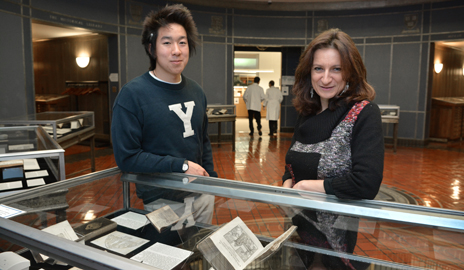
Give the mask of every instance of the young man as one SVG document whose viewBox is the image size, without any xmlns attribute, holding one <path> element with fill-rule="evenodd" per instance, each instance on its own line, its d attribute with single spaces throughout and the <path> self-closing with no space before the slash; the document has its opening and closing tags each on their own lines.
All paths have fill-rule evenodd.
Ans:
<svg viewBox="0 0 464 270">
<path fill-rule="evenodd" d="M 173 172 L 193 175 L 217 177 L 213 164 L 211 147 L 207 131 L 208 120 L 206 115 L 207 101 L 202 88 L 195 82 L 181 75 L 196 45 L 198 32 L 189 10 L 182 5 L 173 5 L 165 7 L 156 13 L 152 12 L 145 18 L 142 36 L 142 43 L 150 60 L 150 70 L 124 85 L 117 97 L 113 108 L 112 131 L 113 146 L 116 162 L 122 171 L 138 173 L 169 173 Z M 152 211 L 156 200 L 161 198 L 176 201 L 183 201 L 186 193 L 177 193 L 170 190 L 137 184 L 136 189 L 138 197 L 142 199 L 146 210 Z M 194 209 L 208 216 L 200 217 L 199 221 L 206 222 L 211 221 L 214 202 L 214 197 L 210 195 L 195 197 Z"/>
<path fill-rule="evenodd" d="M 262 128 L 261 121 L 261 102 L 265 100 L 265 97 L 263 88 L 259 86 L 260 78 L 255 76 L 254 83 L 248 86 L 243 96 L 243 100 L 245 101 L 248 112 L 249 123 L 249 127 L 250 131 L 249 135 L 252 136 L 254 132 L 253 121 L 253 117 L 257 123 L 257 127 L 259 136 L 263 135 L 261 129 Z"/>
</svg>

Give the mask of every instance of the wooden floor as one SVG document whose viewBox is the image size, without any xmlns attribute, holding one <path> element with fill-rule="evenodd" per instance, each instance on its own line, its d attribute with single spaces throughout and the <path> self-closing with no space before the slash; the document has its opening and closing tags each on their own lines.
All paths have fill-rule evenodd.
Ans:
<svg viewBox="0 0 464 270">
<path fill-rule="evenodd" d="M 420 205 L 464 211 L 464 142 L 443 144 L 437 143 L 424 147 L 405 147 L 399 146 L 396 153 L 388 145 L 385 152 L 385 165 L 383 185 L 409 195 Z M 377 259 L 387 262 L 396 262 L 428 269 L 464 269 L 464 234 L 432 228 L 419 228 L 405 224 L 397 224 L 365 219 L 361 219 L 355 254 Z M 220 178 L 279 186 L 284 169 L 283 164 L 291 139 L 291 133 L 281 133 L 277 136 L 271 137 L 267 135 L 250 137 L 246 131 L 238 131 L 235 144 L 236 151 L 232 152 L 231 142 L 212 143 L 214 164 Z M 69 204 L 67 211 L 67 220 L 74 225 L 101 216 L 122 207 L 122 197 L 114 194 L 121 194 L 122 185 L 119 179 L 109 178 L 79 188 L 69 189 L 66 198 Z M 220 198 L 216 198 L 213 224 L 224 224 L 239 215 L 255 233 L 275 237 L 281 234 L 285 225 L 282 216 L 277 208 L 272 205 Z M 66 174 L 71 177 L 90 173 L 89 147 L 84 145 L 74 145 L 65 151 Z M 111 147 L 107 145 L 96 148 L 96 171 L 116 167 Z M 134 194 L 131 199 L 131 205 L 137 208 L 142 208 L 142 202 Z M 40 227 L 40 223 L 37 219 L 32 226 Z M 4 245 L 0 247 L 6 251 L 11 248 Z M 22 222 L 20 217 L 17 221 Z"/>
</svg>

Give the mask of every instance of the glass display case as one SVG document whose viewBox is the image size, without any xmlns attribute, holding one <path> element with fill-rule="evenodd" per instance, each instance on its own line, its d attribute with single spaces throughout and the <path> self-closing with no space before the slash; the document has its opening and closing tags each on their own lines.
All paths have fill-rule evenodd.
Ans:
<svg viewBox="0 0 464 270">
<path fill-rule="evenodd" d="M 94 112 L 90 111 L 70 111 L 66 112 L 56 111 L 49 111 L 22 116 L 9 119 L 0 119 L 0 125 L 8 126 L 17 125 L 41 125 L 48 134 L 64 149 L 86 140 L 89 140 L 91 149 L 90 153 L 91 157 L 91 170 L 95 172 L 95 125 Z"/>
<path fill-rule="evenodd" d="M 235 151 L 235 146 L 236 112 L 236 105 L 208 105 L 207 109 L 208 123 L 218 123 L 218 131 L 217 142 L 220 143 L 221 141 L 221 131 L 222 133 L 221 124 L 223 122 L 232 122 L 232 151 Z"/>
<path fill-rule="evenodd" d="M 41 126 L 14 126 L 12 127 L 0 127 L 0 167 L 1 171 L 0 180 L 0 196 L 4 195 L 9 192 L 20 190 L 28 189 L 38 185 L 42 185 L 51 183 L 65 179 L 65 172 L 64 151 L 60 145 L 49 136 Z"/>
<path fill-rule="evenodd" d="M 378 104 L 381 114 L 382 123 L 389 124 L 393 124 L 393 149 L 395 153 L 397 149 L 397 143 L 398 127 L 400 112 L 400 107 L 396 105 L 382 105 Z"/>
<path fill-rule="evenodd" d="M 265 259 L 254 261 L 244 269 L 310 269 L 316 265 L 331 269 L 462 269 L 464 265 L 464 212 L 378 201 L 366 201 L 340 200 L 333 196 L 272 186 L 206 177 L 191 176 L 183 174 L 139 174 L 121 173 L 116 167 L 22 192 L 20 196 L 11 195 L 0 198 L 0 206 L 18 210 L 18 214 L 8 218 L 0 218 L 0 248 L 4 251 L 13 251 L 31 261 L 31 268 L 55 269 L 56 264 L 36 263 L 37 254 L 46 255 L 65 264 L 85 269 L 161 269 L 162 260 L 154 252 L 141 263 L 134 259 L 157 244 L 167 245 L 165 251 L 175 248 L 189 252 L 189 257 L 181 261 L 176 269 L 211 269 L 211 254 L 203 254 L 197 246 L 207 239 L 212 239 L 211 234 L 239 217 L 265 247 L 292 226 L 298 226 L 295 232 Z M 24 201 L 30 200 L 64 189 L 68 190 L 63 196 L 69 206 L 62 212 L 43 211 L 45 220 L 37 220 L 37 213 L 22 207 Z M 52 234 L 53 225 L 66 223 L 76 232 L 81 232 L 82 224 L 91 224 L 100 217 L 118 223 L 113 229 L 102 230 L 91 239 L 79 234 L 74 241 L 61 238 Z M 158 231 L 145 216 L 167 205 L 181 217 L 165 229 Z M 243 255 L 254 250 L 242 233 L 231 230 L 231 241 Z M 123 222 L 123 217 L 128 214 L 142 217 L 140 224 L 135 226 Z M 156 194 L 149 200 L 145 200 L 145 206 L 135 193 L 135 186 L 149 194 Z M 132 223 L 136 223 L 136 218 L 131 218 Z"/>
</svg>

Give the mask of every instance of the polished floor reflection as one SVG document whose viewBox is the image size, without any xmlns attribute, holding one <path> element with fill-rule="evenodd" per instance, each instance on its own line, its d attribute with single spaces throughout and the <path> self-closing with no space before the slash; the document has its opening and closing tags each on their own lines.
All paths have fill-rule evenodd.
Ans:
<svg viewBox="0 0 464 270">
<path fill-rule="evenodd" d="M 383 188 L 408 197 L 410 202 L 420 205 L 464 211 L 464 164 L 464 142 L 447 143 L 433 143 L 426 147 L 409 147 L 399 146 L 395 154 L 390 146 L 386 146 Z M 435 228 L 422 228 L 401 224 L 362 219 L 360 225 L 355 254 L 366 256 L 388 262 L 396 262 L 429 269 L 464 269 L 464 235 Z M 267 135 L 250 137 L 246 132 L 237 132 L 236 151 L 232 152 L 231 142 L 213 143 L 214 164 L 220 178 L 271 185 L 281 185 L 285 155 L 290 144 L 292 134 L 282 133 L 273 137 Z M 239 215 L 255 233 L 276 237 L 282 233 L 288 220 L 284 219 L 277 208 L 269 204 L 247 202 L 233 199 L 217 198 L 213 223 L 222 224 Z M 74 192 L 76 206 L 84 204 L 97 216 L 107 213 L 114 206 L 120 207 L 122 198 L 114 198 L 115 190 L 120 189 L 120 181 L 112 180 L 99 187 L 89 187 L 84 193 Z M 77 145 L 66 150 L 66 171 L 68 175 L 90 166 L 87 146 Z M 96 169 L 102 170 L 116 165 L 110 147 L 97 148 Z M 89 213 L 79 211 L 71 218 L 76 222 L 82 222 Z M 133 195 L 132 204 L 141 207 L 141 201 Z M 95 205 L 105 205 L 105 210 L 100 212 Z M 81 173 L 89 173 L 90 169 Z"/>
</svg>

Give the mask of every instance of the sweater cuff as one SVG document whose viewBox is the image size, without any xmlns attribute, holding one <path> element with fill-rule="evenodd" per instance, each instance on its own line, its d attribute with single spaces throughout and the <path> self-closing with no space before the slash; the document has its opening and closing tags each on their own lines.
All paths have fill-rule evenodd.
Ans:
<svg viewBox="0 0 464 270">
<path fill-rule="evenodd" d="M 172 172 L 183 173 L 183 172 L 182 168 L 185 160 L 186 159 L 178 158 L 177 159 L 176 158 L 172 164 L 173 167 L 171 168 L 172 170 Z"/>
<path fill-rule="evenodd" d="M 332 186 L 332 182 L 333 178 L 328 178 L 324 179 L 324 184 L 323 182 L 325 191 L 326 194 L 335 195 L 335 193 Z"/>
</svg>

